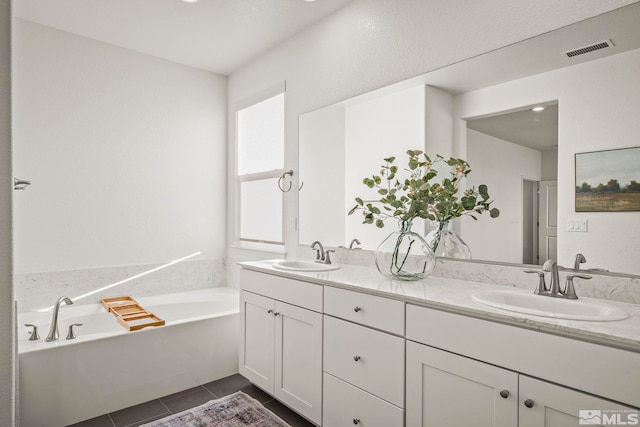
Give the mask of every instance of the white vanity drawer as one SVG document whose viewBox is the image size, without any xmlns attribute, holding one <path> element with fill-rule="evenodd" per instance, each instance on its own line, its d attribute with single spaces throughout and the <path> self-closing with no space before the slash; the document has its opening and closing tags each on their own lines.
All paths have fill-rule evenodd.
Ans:
<svg viewBox="0 0 640 427">
<path fill-rule="evenodd" d="M 323 296 L 323 286 L 321 285 L 291 279 L 275 275 L 258 272 L 250 270 L 242 269 L 240 273 L 240 283 L 241 289 L 265 296 L 294 305 L 322 313 Z"/>
<path fill-rule="evenodd" d="M 324 312 L 333 316 L 341 318 L 389 332 L 399 335 L 404 335 L 405 327 L 405 303 L 401 301 L 384 298 L 362 293 L 326 286 L 324 293 Z"/>
<path fill-rule="evenodd" d="M 403 427 L 403 410 L 351 385 L 329 374 L 324 373 L 323 427 L 337 427 L 351 425 L 359 425 L 369 427 Z"/>
<path fill-rule="evenodd" d="M 378 331 L 324 315 L 324 371 L 344 380 L 377 396 L 399 407 L 404 407 L 404 380 L 405 346 L 404 339 Z"/>
</svg>

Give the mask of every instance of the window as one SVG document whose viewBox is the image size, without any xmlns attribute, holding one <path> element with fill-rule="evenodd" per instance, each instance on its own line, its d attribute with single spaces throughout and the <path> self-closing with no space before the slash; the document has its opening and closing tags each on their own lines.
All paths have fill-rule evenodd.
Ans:
<svg viewBox="0 0 640 427">
<path fill-rule="evenodd" d="M 283 194 L 278 187 L 278 180 L 284 172 L 284 93 L 282 88 L 278 94 L 259 101 L 237 111 L 236 115 L 237 143 L 237 170 L 236 188 L 238 213 L 237 217 L 236 236 L 239 241 L 275 244 L 283 245 Z"/>
</svg>

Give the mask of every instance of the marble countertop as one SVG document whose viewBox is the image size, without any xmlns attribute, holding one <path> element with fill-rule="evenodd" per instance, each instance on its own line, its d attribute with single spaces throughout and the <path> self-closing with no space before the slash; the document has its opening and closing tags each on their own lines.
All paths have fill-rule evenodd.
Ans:
<svg viewBox="0 0 640 427">
<path fill-rule="evenodd" d="M 609 301 L 602 302 L 621 308 L 630 315 L 627 319 L 615 321 L 580 321 L 530 315 L 489 307 L 472 299 L 473 294 L 482 291 L 497 289 L 514 289 L 503 286 L 442 277 L 431 277 L 418 281 L 407 281 L 391 280 L 381 275 L 375 268 L 340 264 L 340 269 L 323 272 L 309 272 L 285 271 L 274 268 L 273 264 L 279 260 L 239 262 L 243 268 L 294 279 L 400 300 L 405 302 L 486 320 L 492 321 L 615 347 L 640 353 L 640 305 Z M 587 297 L 582 300 L 592 300 Z"/>
</svg>

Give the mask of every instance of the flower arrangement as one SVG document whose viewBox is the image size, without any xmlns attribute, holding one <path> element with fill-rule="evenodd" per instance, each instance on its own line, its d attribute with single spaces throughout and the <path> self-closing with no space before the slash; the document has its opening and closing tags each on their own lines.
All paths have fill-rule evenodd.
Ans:
<svg viewBox="0 0 640 427">
<path fill-rule="evenodd" d="M 368 188 L 376 189 L 381 198 L 375 201 L 365 201 L 359 197 L 355 199 L 357 204 L 349 211 L 349 215 L 361 209 L 365 224 L 374 224 L 380 228 L 384 227 L 384 221 L 389 218 L 396 218 L 401 221 L 410 221 L 415 218 L 423 218 L 442 223 L 466 214 L 476 220 L 478 215 L 488 211 L 491 218 L 498 218 L 500 211 L 496 208 L 492 208 L 487 186 L 483 184 L 475 188 L 467 188 L 459 198 L 458 193 L 461 180 L 471 172 L 470 166 L 465 160 L 451 157 L 447 160 L 438 154 L 433 160 L 421 150 L 408 150 L 408 167 L 404 170 L 410 175 L 403 180 L 398 178 L 399 168 L 394 164 L 396 157 L 385 158 L 379 174 L 364 178 L 363 182 Z M 438 175 L 435 165 L 444 161 L 451 168 L 450 177 L 446 177 L 440 182 L 432 182 Z"/>
</svg>

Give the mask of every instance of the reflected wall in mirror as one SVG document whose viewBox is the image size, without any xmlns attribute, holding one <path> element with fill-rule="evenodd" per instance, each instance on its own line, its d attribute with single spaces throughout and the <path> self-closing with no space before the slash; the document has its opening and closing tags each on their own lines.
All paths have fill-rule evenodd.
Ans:
<svg viewBox="0 0 640 427">
<path fill-rule="evenodd" d="M 581 267 L 640 275 L 640 267 L 636 261 L 640 232 L 637 212 L 589 213 L 575 211 L 574 153 L 637 146 L 640 124 L 636 118 L 640 110 L 640 30 L 632 21 L 640 16 L 640 6 L 634 5 L 557 31 L 337 104 L 300 116 L 300 178 L 306 184 L 300 195 L 299 244 L 308 244 L 318 239 L 330 246 L 346 246 L 354 238 L 359 238 L 364 249 L 374 249 L 393 230 L 362 224 L 357 215 L 347 216 L 357 194 L 365 199 L 362 178 L 378 171 L 384 156 L 402 157 L 408 148 L 423 148 L 429 154 L 453 155 L 468 160 L 472 169 L 467 185 L 488 184 L 490 194 L 501 214 L 498 220 L 482 217 L 476 222 L 469 218 L 458 220 L 453 226 L 471 248 L 473 259 L 522 264 L 538 264 L 549 258 L 557 259 L 560 265 L 571 267 L 578 252 L 588 260 Z M 541 105 L 547 107 L 528 126 L 542 127 L 547 115 L 553 116 L 542 147 L 532 148 L 514 144 L 520 138 L 530 139 L 531 133 L 521 124 L 514 128 L 520 135 L 492 134 L 492 130 L 483 126 L 506 116 L 533 114 L 530 108 Z M 560 53 L 608 37 L 615 45 L 605 52 L 594 52 L 568 61 Z M 576 222 L 587 223 L 586 231 L 574 231 L 570 225 Z M 531 52 L 540 53 L 533 62 Z"/>
<path fill-rule="evenodd" d="M 476 259 L 497 260 L 514 263 L 541 264 L 548 258 L 557 259 L 557 202 L 558 104 L 554 102 L 546 105 L 537 104 L 515 111 L 505 112 L 491 116 L 467 120 L 467 160 L 472 168 L 467 185 L 477 187 L 481 182 L 489 186 L 490 192 L 502 212 L 499 217 L 489 221 L 480 217 L 481 225 L 462 218 L 465 242 L 474 248 L 473 255 Z M 500 235 L 510 238 L 496 239 Z"/>
</svg>

